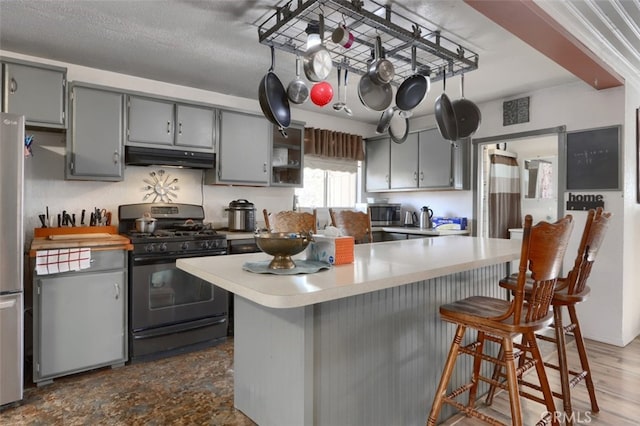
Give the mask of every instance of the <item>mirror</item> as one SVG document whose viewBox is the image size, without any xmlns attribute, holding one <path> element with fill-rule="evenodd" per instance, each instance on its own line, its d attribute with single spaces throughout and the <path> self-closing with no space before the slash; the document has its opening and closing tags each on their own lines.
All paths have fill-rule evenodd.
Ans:
<svg viewBox="0 0 640 426">
<path fill-rule="evenodd" d="M 524 198 L 535 199 L 551 199 L 555 198 L 555 190 L 556 186 L 555 179 L 555 169 L 556 157 L 549 157 L 547 158 L 540 158 L 524 160 L 523 189 Z"/>
</svg>

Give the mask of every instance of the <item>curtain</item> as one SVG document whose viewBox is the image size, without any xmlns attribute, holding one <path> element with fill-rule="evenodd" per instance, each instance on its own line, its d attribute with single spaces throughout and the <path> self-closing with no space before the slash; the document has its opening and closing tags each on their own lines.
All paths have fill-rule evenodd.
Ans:
<svg viewBox="0 0 640 426">
<path fill-rule="evenodd" d="M 304 143 L 305 155 L 316 156 L 324 158 L 342 159 L 356 161 L 364 161 L 363 137 L 359 135 L 348 134 L 346 133 L 322 129 L 310 128 L 305 128 L 304 139 Z"/>
<path fill-rule="evenodd" d="M 519 169 L 517 159 L 512 157 L 498 154 L 490 154 L 489 206 L 489 237 L 509 239 L 509 234 L 508 229 L 513 228 L 522 228 L 520 182 Z"/>
</svg>

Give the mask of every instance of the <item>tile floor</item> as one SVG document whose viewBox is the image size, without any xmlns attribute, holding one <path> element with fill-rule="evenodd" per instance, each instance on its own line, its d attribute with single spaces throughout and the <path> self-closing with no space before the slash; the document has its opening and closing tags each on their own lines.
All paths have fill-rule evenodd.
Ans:
<svg viewBox="0 0 640 426">
<path fill-rule="evenodd" d="M 25 425 L 62 425 L 66 426 L 85 425 L 223 425 L 246 426 L 256 424 L 233 407 L 233 338 L 225 342 L 212 348 L 151 362 L 129 365 L 117 369 L 105 368 L 56 379 L 53 384 L 37 387 L 26 387 L 22 403 L 6 407 L 0 413 L 0 424 L 4 426 Z"/>
</svg>

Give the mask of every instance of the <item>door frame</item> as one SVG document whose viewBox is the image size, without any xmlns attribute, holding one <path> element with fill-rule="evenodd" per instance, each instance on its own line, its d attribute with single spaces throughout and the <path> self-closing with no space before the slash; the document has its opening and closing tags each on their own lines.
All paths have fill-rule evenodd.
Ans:
<svg viewBox="0 0 640 426">
<path fill-rule="evenodd" d="M 566 125 L 547 128 L 536 130 L 472 139 L 472 165 L 473 169 L 472 178 L 473 204 L 473 212 L 474 222 L 472 228 L 472 236 L 478 236 L 483 234 L 480 233 L 482 224 L 480 218 L 481 209 L 480 174 L 479 155 L 481 151 L 481 146 L 485 145 L 519 141 L 532 138 L 549 135 L 557 135 L 558 169 L 558 175 L 557 218 L 561 217 L 564 211 L 563 207 L 566 184 Z"/>
</svg>

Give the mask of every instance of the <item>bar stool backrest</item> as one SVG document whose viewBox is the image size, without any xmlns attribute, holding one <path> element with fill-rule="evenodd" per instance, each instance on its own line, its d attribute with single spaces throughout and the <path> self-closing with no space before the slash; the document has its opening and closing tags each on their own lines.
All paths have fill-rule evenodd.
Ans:
<svg viewBox="0 0 640 426">
<path fill-rule="evenodd" d="M 317 219 L 316 210 L 314 209 L 313 213 L 293 211 L 282 211 L 275 213 L 270 213 L 265 209 L 263 209 L 263 213 L 265 221 L 265 227 L 272 232 L 287 232 L 302 233 L 317 232 Z"/>
<path fill-rule="evenodd" d="M 588 215 L 587 220 L 573 269 L 569 273 L 567 277 L 568 283 L 567 294 L 572 295 L 581 293 L 585 289 L 587 280 L 609 225 L 612 214 L 609 212 L 603 212 L 603 208 L 599 207 L 595 210 L 590 210 Z"/>
<path fill-rule="evenodd" d="M 349 236 L 353 236 L 356 243 L 369 243 L 373 242 L 371 222 L 371 214 L 369 208 L 367 213 L 349 210 L 339 210 L 329 209 L 332 225 L 333 226 L 341 230 L 344 235 Z"/>
<path fill-rule="evenodd" d="M 526 215 L 525 220 L 523 238 L 517 286 L 511 309 L 515 326 L 524 322 L 531 322 L 543 319 L 549 314 L 549 310 L 556 284 L 558 280 L 569 239 L 573 226 L 573 216 L 568 215 L 554 223 L 540 222 L 532 226 L 532 215 Z M 527 280 L 529 288 L 525 298 L 525 284 Z M 527 277 L 527 271 L 531 272 L 528 281 Z"/>
</svg>

